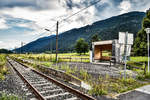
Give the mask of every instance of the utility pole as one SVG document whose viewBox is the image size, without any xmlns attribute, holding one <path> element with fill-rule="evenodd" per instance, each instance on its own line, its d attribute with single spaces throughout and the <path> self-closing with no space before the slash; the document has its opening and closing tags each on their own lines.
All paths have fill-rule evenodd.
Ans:
<svg viewBox="0 0 150 100">
<path fill-rule="evenodd" d="M 56 63 L 58 60 L 58 26 L 59 22 L 57 20 L 56 27 Z M 45 29 L 47 31 L 51 31 L 49 29 Z"/>
<path fill-rule="evenodd" d="M 23 42 L 21 42 L 20 54 L 22 53 Z"/>
<path fill-rule="evenodd" d="M 58 26 L 59 22 L 57 20 L 56 31 L 56 63 L 58 60 Z"/>
</svg>

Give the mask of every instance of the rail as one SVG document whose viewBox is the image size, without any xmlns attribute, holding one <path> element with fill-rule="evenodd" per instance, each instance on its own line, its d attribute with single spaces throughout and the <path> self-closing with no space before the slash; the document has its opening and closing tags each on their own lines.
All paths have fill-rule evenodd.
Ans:
<svg viewBox="0 0 150 100">
<path fill-rule="evenodd" d="M 53 78 L 46 75 L 32 68 L 30 68 L 22 63 L 21 63 L 17 61 L 14 62 L 16 62 L 27 68 L 28 68 L 34 72 L 48 80 L 53 83 L 57 85 L 58 86 L 59 86 L 64 89 L 70 92 L 78 97 L 79 97 L 84 100 L 96 100 L 96 99 L 88 95 L 81 92 L 80 91 L 66 85 L 58 81 Z M 25 78 L 26 77 L 22 77 L 24 76 L 20 74 L 22 73 L 18 73 L 20 72 L 16 69 L 15 69 L 18 74 L 30 87 L 36 95 L 36 96 L 40 98 L 40 100 L 45 100 L 43 96 L 42 98 L 42 95 L 33 87 L 32 86 Z M 12 66 L 13 66 L 9 61 L 8 61 L 11 65 Z M 13 68 L 15 68 L 14 66 Z"/>
</svg>

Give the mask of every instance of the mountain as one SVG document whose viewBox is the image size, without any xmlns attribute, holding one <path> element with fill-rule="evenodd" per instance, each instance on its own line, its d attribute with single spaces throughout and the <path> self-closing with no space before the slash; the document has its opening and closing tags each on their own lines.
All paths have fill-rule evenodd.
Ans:
<svg viewBox="0 0 150 100">
<path fill-rule="evenodd" d="M 12 51 L 19 53 L 32 52 L 42 52 L 40 51 L 41 49 L 46 50 L 44 51 L 48 50 L 46 48 L 44 49 L 43 46 L 47 45 L 50 41 L 51 39 L 52 41 L 54 36 L 55 38 L 55 35 L 50 35 L 52 36 L 44 37 L 40 38 L 34 41 L 27 44 L 20 48 L 18 48 Z"/>
<path fill-rule="evenodd" d="M 127 31 L 134 34 L 134 37 L 136 37 L 136 33 L 141 29 L 142 21 L 145 16 L 145 13 L 143 12 L 130 12 L 121 15 L 112 17 L 107 19 L 95 22 L 93 24 L 89 25 L 79 28 L 75 28 L 70 30 L 63 33 L 58 36 L 58 42 L 59 52 L 66 52 L 74 50 L 74 46 L 76 42 L 79 38 L 83 38 L 88 42 L 90 42 L 91 36 L 97 33 L 98 33 L 101 38 L 101 40 L 107 40 L 118 39 L 118 32 L 125 32 Z M 55 41 L 56 36 L 54 35 L 55 36 L 51 36 L 38 39 L 22 47 L 15 50 L 16 52 L 20 52 L 21 50 L 24 52 L 43 52 L 53 50 L 51 51 L 55 52 Z"/>
</svg>

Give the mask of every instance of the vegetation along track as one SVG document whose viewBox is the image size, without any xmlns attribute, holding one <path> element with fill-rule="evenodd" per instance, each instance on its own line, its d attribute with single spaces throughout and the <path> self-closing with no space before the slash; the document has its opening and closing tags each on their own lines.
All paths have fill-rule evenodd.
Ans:
<svg viewBox="0 0 150 100">
<path fill-rule="evenodd" d="M 19 62 L 13 60 L 9 58 L 7 58 L 8 62 L 14 69 L 21 78 L 27 85 L 35 96 L 40 100 L 97 100 L 92 97 L 82 93 L 81 92 L 70 87 L 64 84 L 63 84 L 56 80 L 44 74 L 33 69 L 26 66 Z"/>
</svg>

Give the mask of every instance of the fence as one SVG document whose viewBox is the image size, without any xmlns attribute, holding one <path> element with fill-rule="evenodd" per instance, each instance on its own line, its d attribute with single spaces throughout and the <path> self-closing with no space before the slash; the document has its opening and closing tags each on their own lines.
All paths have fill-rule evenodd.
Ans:
<svg viewBox="0 0 150 100">
<path fill-rule="evenodd" d="M 136 65 L 127 64 L 127 68 L 130 69 L 139 69 L 144 71 L 144 74 L 146 74 L 146 70 L 147 66 L 146 68 L 147 64 L 146 62 L 141 63 L 143 62 L 132 62 Z M 138 67 L 134 65 L 143 66 L 144 64 L 144 68 L 142 67 Z"/>
<path fill-rule="evenodd" d="M 131 69 L 139 69 L 144 71 L 144 74 L 146 74 L 147 62 L 143 62 L 143 63 L 142 62 L 132 62 L 132 63 L 129 63 L 126 65 L 127 66 L 127 69 L 130 69 L 131 70 Z M 114 64 L 125 65 L 124 63 L 117 63 L 114 61 Z M 110 66 L 111 66 L 111 64 L 113 62 L 112 60 L 110 60 Z M 137 66 L 143 66 L 144 65 L 144 67 L 137 67 Z M 136 65 L 138 65 L 136 66 Z M 134 64 L 134 65 L 133 65 Z"/>
<path fill-rule="evenodd" d="M 58 61 L 62 61 L 73 62 L 89 62 L 89 58 L 82 57 L 78 58 L 80 57 L 73 57 L 69 56 L 71 57 L 58 57 Z"/>
</svg>

